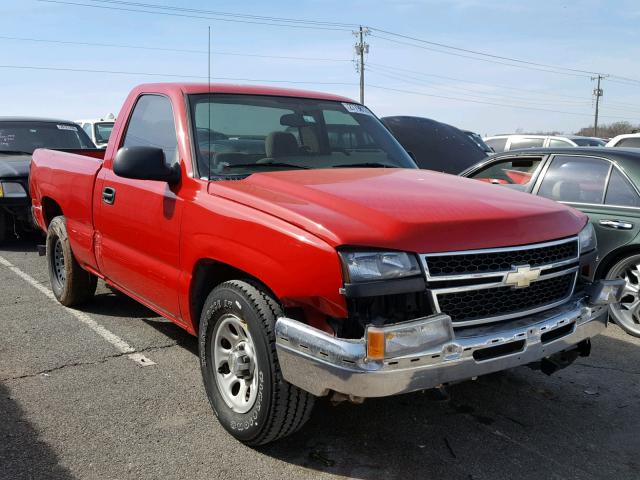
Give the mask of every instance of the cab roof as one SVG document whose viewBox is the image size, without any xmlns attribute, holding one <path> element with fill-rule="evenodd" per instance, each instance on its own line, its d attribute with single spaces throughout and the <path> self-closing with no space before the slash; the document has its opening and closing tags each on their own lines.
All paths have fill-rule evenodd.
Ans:
<svg viewBox="0 0 640 480">
<path fill-rule="evenodd" d="M 135 89 L 140 92 L 174 93 L 179 92 L 185 94 L 199 94 L 214 93 L 237 94 L 260 95 L 279 96 L 305 98 L 343 102 L 352 103 L 359 103 L 347 97 L 331 94 L 304 90 L 276 87 L 253 85 L 246 85 L 214 83 L 209 84 L 205 83 L 150 83 L 140 85 Z"/>
</svg>

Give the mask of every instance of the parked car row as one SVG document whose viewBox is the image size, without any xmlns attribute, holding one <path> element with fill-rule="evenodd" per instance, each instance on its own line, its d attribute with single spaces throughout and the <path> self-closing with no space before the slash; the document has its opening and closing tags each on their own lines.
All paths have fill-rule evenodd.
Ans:
<svg viewBox="0 0 640 480">
<path fill-rule="evenodd" d="M 529 135 L 517 134 L 515 135 L 497 135 L 484 138 L 485 143 L 491 147 L 494 152 L 500 152 L 526 148 L 540 148 L 544 147 L 555 148 L 578 147 L 578 146 L 591 147 L 599 147 L 607 145 L 605 140 L 595 137 L 589 137 L 572 135 L 564 136 L 540 135 Z"/>
<path fill-rule="evenodd" d="M 590 340 L 607 326 L 608 308 L 629 293 L 629 282 L 600 276 L 598 268 L 611 260 L 608 254 L 599 261 L 596 232 L 615 233 L 598 219 L 595 229 L 585 214 L 560 202 L 572 202 L 587 210 L 603 208 L 608 199 L 624 210 L 632 192 L 611 185 L 631 187 L 627 165 L 620 159 L 582 154 L 594 173 L 562 180 L 565 171 L 574 171 L 572 151 L 555 154 L 531 151 L 496 164 L 485 161 L 486 151 L 468 134 L 436 122 L 406 117 L 385 117 L 386 128 L 366 107 L 341 96 L 264 87 L 173 83 L 144 85 L 134 89 L 126 100 L 105 150 L 35 150 L 29 180 L 34 218 L 46 235 L 46 263 L 54 296 L 67 307 L 91 301 L 99 278 L 198 337 L 201 373 L 208 398 L 223 428 L 245 444 L 262 445 L 293 433 L 306 423 L 317 397 L 355 401 L 431 388 L 526 364 L 550 374 L 592 351 Z M 415 163 L 457 173 L 468 166 L 467 151 L 483 162 L 477 171 L 483 181 L 418 169 Z M 600 219 L 619 222 L 619 229 L 633 235 L 638 223 L 606 211 Z M 623 241 L 613 236 L 602 244 L 611 252 Z M 443 140 L 429 144 L 427 128 Z M 443 142 L 449 145 L 454 155 L 438 149 Z M 525 193 L 530 184 L 539 185 L 532 196 Z M 608 167 L 604 182 L 595 174 Z"/>
</svg>

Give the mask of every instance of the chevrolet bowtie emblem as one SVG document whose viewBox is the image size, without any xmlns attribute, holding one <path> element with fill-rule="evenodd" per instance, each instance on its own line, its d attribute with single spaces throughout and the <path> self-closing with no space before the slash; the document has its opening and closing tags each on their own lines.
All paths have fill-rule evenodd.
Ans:
<svg viewBox="0 0 640 480">
<path fill-rule="evenodd" d="M 522 288 L 529 287 L 531 283 L 540 277 L 541 270 L 537 268 L 532 269 L 529 265 L 524 265 L 522 266 L 514 267 L 514 271 L 509 272 L 506 277 L 504 283 L 509 286 L 512 286 L 516 288 Z"/>
</svg>

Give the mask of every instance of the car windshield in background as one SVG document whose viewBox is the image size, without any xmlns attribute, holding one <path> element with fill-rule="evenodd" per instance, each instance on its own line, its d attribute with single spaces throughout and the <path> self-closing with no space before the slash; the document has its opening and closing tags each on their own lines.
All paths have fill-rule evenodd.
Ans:
<svg viewBox="0 0 640 480">
<path fill-rule="evenodd" d="M 263 171 L 305 169 L 374 167 L 385 168 L 416 168 L 414 162 L 380 122 L 369 110 L 358 104 L 300 98 L 251 95 L 213 94 L 190 95 L 192 122 L 196 131 L 196 151 L 200 175 L 206 177 L 208 171 L 213 176 L 244 175 Z"/>
<path fill-rule="evenodd" d="M 578 145 L 579 146 L 589 146 L 598 147 L 605 146 L 606 142 L 603 140 L 595 138 L 572 138 L 572 141 Z"/>
<path fill-rule="evenodd" d="M 114 126 L 114 122 L 102 122 L 94 124 L 94 128 L 95 138 L 97 143 L 108 143 L 108 141 Z"/>
<path fill-rule="evenodd" d="M 14 121 L 8 122 L 0 122 L 0 151 L 6 151 L 32 153 L 36 149 L 40 148 L 63 149 L 80 149 L 95 148 L 88 136 L 76 124 L 48 122 Z"/>
</svg>

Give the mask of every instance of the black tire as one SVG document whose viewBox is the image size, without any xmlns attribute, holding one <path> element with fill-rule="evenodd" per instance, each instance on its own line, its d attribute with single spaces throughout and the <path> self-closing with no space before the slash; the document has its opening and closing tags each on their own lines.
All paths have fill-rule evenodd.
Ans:
<svg viewBox="0 0 640 480">
<path fill-rule="evenodd" d="M 52 219 L 49 225 L 46 240 L 46 256 L 51 286 L 55 296 L 60 303 L 69 307 L 84 303 L 94 296 L 98 278 L 80 267 L 71 249 L 67 234 L 65 217 L 59 216 Z"/>
<path fill-rule="evenodd" d="M 259 286 L 243 281 L 234 280 L 221 284 L 210 293 L 204 305 L 199 327 L 199 349 L 202 374 L 205 388 L 212 407 L 222 426 L 235 438 L 250 446 L 256 446 L 266 444 L 293 433 L 303 426 L 310 416 L 315 400 L 314 396 L 286 382 L 282 377 L 276 353 L 274 329 L 276 319 L 282 312 L 279 305 L 272 296 Z M 253 375 L 258 375 L 257 392 L 254 405 L 245 414 L 234 411 L 225 401 L 216 381 L 219 367 L 215 365 L 212 349 L 217 329 L 224 317 L 235 316 L 243 320 L 252 341 L 256 365 Z"/>
<path fill-rule="evenodd" d="M 613 265 L 608 271 L 605 276 L 606 279 L 623 279 L 630 288 L 626 288 L 620 303 L 611 305 L 609 309 L 610 319 L 623 329 L 627 333 L 636 337 L 640 337 L 640 309 L 628 310 L 626 306 L 640 300 L 640 270 L 638 267 L 640 264 L 640 254 L 633 254 L 622 258 Z"/>
</svg>

